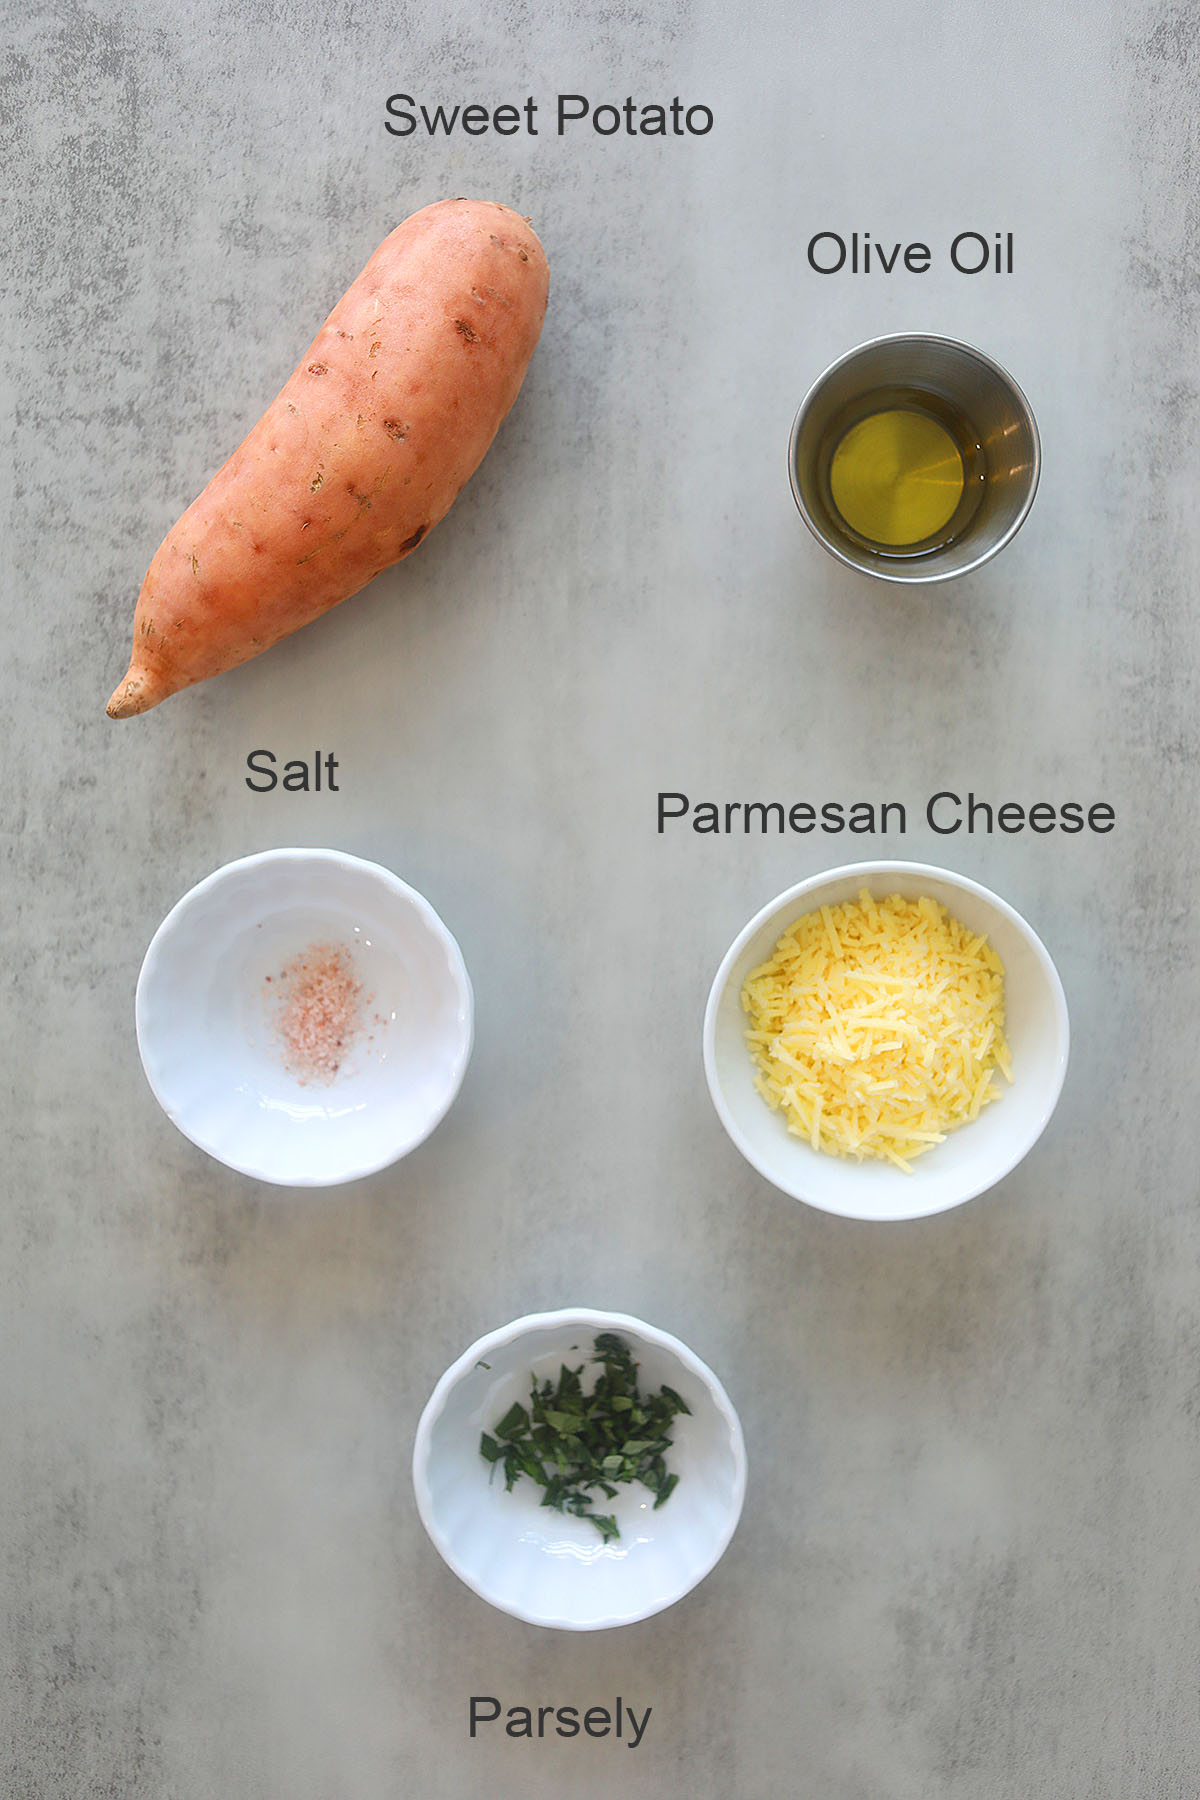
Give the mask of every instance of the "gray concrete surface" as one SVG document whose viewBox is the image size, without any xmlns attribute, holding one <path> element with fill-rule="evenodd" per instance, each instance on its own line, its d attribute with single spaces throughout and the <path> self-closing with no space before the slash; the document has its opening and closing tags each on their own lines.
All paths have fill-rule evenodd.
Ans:
<svg viewBox="0 0 1200 1800">
<path fill-rule="evenodd" d="M 683 1794 L 702 1800 L 1158 1800 L 1199 1793 L 1200 1218 L 1196 1178 L 1197 214 L 1198 19 L 1177 0 L 762 5 L 672 4 L 331 7 L 63 0 L 5 18 L 3 629 L 4 1204 L 0 1266 L 0 1787 L 15 1800 L 363 1800 Z M 814 1215 L 764 1186 L 724 1139 L 702 1086 L 698 1030 L 709 979 L 733 932 L 774 891 L 854 852 L 941 860 L 996 887 L 1034 921 L 1059 963 L 1074 1017 L 1074 1057 L 1060 1109 L 1038 1150 L 996 1191 L 954 1215 L 889 1230 Z M 551 256 L 552 307 L 529 381 L 495 451 L 450 518 L 402 569 L 258 662 L 119 727 L 105 720 L 143 570 L 161 535 L 275 391 L 326 310 L 392 224 L 423 202 L 465 191 L 530 212 Z M 131 995 L 143 950 L 167 907 L 226 858 L 282 843 L 331 843 L 387 862 L 429 896 L 459 936 L 478 991 L 478 1049 L 457 1108 L 418 1154 L 361 1186 L 314 1195 L 259 1188 L 204 1158 L 158 1112 L 136 1057 Z M 745 1422 L 752 1478 L 741 1530 L 716 1573 L 677 1608 L 637 1628 L 569 1641 L 492 1613 L 441 1565 L 417 1522 L 407 1473 L 417 1415 L 439 1372 L 476 1334 L 526 1310 L 576 1301 L 631 1310 L 683 1336 L 722 1376 Z M 796 400 L 825 361 L 868 334 L 909 327 L 967 337 L 1013 368 L 1042 423 L 1045 479 L 1028 527 L 998 562 L 953 588 L 900 596 L 844 573 L 807 538 L 788 495 L 783 454 Z M 703 140 L 389 139 L 383 102 L 399 90 L 431 103 L 584 94 L 705 102 L 717 121 Z M 658 789 L 711 798 L 905 799 L 914 814 L 905 840 L 656 836 Z M 817 229 L 890 239 L 1013 230 L 1014 275 L 820 279 L 804 259 Z M 945 785 L 1000 799 L 1110 800 L 1119 822 L 1108 837 L 935 837 L 919 823 L 923 797 Z M 643 1744 L 467 1740 L 470 1694 L 516 1703 L 652 1705 Z M 253 797 L 243 783 L 246 753 L 336 751 L 340 795 Z"/>
</svg>

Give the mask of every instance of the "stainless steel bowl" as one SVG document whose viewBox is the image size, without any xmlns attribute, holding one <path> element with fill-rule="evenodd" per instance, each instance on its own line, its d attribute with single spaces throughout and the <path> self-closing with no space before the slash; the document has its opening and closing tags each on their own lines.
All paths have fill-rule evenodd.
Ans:
<svg viewBox="0 0 1200 1800">
<path fill-rule="evenodd" d="M 1040 473 L 1040 443 L 1035 419 L 1025 395 L 1003 368 L 976 348 L 940 336 L 899 333 L 871 340 L 838 359 L 813 384 L 797 413 L 790 440 L 789 463 L 792 490 L 802 518 L 824 548 L 844 564 L 877 578 L 900 583 L 925 583 L 946 580 L 978 568 L 1013 538 L 1031 509 Z M 961 530 L 948 541 L 914 553 L 869 544 L 846 526 L 834 506 L 828 483 L 829 438 L 840 416 L 869 412 L 871 395 L 904 389 L 955 409 L 970 425 L 983 460 L 983 480 L 979 502 Z"/>
</svg>

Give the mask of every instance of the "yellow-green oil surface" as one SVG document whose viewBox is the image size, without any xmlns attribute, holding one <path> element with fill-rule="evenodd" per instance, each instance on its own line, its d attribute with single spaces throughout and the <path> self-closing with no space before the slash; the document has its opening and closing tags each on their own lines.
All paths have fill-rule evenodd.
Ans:
<svg viewBox="0 0 1200 1800">
<path fill-rule="evenodd" d="M 825 446 L 826 483 L 836 519 L 860 542 L 886 556 L 919 555 L 940 547 L 957 537 L 977 509 L 984 480 L 983 453 L 969 421 L 939 398 L 904 390 L 891 390 L 870 396 L 836 422 Z"/>
</svg>

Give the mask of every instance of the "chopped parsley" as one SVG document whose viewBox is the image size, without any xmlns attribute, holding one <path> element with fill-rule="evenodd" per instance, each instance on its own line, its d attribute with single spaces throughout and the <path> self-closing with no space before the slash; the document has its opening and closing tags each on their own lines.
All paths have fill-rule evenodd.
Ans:
<svg viewBox="0 0 1200 1800">
<path fill-rule="evenodd" d="M 508 1492 L 524 1474 L 544 1488 L 541 1506 L 590 1520 L 606 1543 L 621 1536 L 614 1516 L 593 1510 L 597 1491 L 610 1500 L 616 1497 L 619 1485 L 638 1481 L 653 1494 L 656 1509 L 665 1503 L 678 1483 L 678 1474 L 668 1472 L 664 1454 L 672 1445 L 669 1429 L 676 1415 L 691 1413 L 681 1395 L 665 1384 L 653 1395 L 641 1395 L 637 1384 L 637 1365 L 627 1345 L 614 1333 L 602 1333 L 594 1339 L 592 1360 L 601 1364 L 601 1372 L 591 1392 L 583 1392 L 583 1364 L 573 1370 L 562 1364 L 557 1384 L 532 1377 L 528 1406 L 516 1402 L 490 1432 L 481 1434 L 480 1453 L 495 1471 L 502 1467 Z"/>
</svg>

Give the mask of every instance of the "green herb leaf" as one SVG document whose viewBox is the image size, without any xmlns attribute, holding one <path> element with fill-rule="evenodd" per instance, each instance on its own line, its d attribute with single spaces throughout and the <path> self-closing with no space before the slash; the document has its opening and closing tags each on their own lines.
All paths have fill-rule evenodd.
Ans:
<svg viewBox="0 0 1200 1800">
<path fill-rule="evenodd" d="M 664 1454 L 672 1445 L 668 1430 L 674 1417 L 690 1410 L 675 1390 L 664 1385 L 657 1393 L 643 1397 L 638 1388 L 636 1362 L 628 1346 L 616 1333 L 601 1333 L 593 1342 L 593 1360 L 602 1367 L 589 1394 L 583 1393 L 583 1367 L 561 1366 L 557 1384 L 531 1376 L 528 1409 L 516 1402 L 490 1433 L 481 1433 L 480 1452 L 493 1471 L 502 1464 L 508 1492 L 524 1474 L 543 1489 L 541 1506 L 590 1520 L 606 1543 L 620 1536 L 615 1517 L 593 1511 L 593 1491 L 616 1499 L 619 1483 L 641 1482 L 661 1507 L 677 1485 L 679 1475 L 667 1473 Z"/>
<path fill-rule="evenodd" d="M 526 1434 L 530 1425 L 529 1415 L 519 1403 L 514 1403 L 504 1417 L 494 1428 L 498 1437 L 511 1440 Z"/>
</svg>

